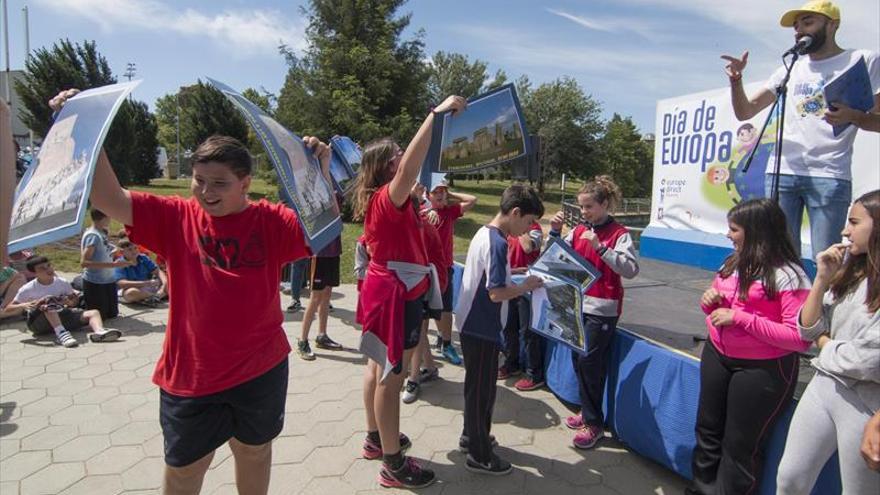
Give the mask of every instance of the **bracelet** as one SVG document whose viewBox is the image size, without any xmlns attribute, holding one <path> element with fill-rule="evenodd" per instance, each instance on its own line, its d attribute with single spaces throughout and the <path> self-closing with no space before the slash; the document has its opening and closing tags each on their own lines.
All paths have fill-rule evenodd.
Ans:
<svg viewBox="0 0 880 495">
<path fill-rule="evenodd" d="M 732 84 L 738 82 L 742 80 L 742 74 L 738 75 L 740 76 L 734 77 L 729 77 L 729 82 Z"/>
<path fill-rule="evenodd" d="M 607 252 L 608 248 L 607 246 L 603 245 L 598 249 L 598 253 L 601 257 L 602 256 Z"/>
</svg>

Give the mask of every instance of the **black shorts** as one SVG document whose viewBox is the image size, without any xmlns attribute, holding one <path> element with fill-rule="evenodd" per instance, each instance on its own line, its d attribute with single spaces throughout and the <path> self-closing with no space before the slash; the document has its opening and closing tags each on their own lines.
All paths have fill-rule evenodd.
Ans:
<svg viewBox="0 0 880 495">
<path fill-rule="evenodd" d="M 404 313 L 403 347 L 405 350 L 415 348 L 419 342 L 422 323 L 424 319 L 425 309 L 425 299 L 420 297 L 414 300 L 405 302 Z"/>
<path fill-rule="evenodd" d="M 454 269 L 451 267 L 449 267 L 448 272 L 448 282 L 446 290 L 443 292 L 442 297 L 443 307 L 442 312 L 453 312 L 453 287 Z"/>
<path fill-rule="evenodd" d="M 118 300 L 117 285 L 115 282 L 104 284 L 96 284 L 83 279 L 83 297 L 85 305 L 85 309 L 97 309 L 104 320 L 114 318 L 118 315 Z"/>
<path fill-rule="evenodd" d="M 440 320 L 442 316 L 442 310 L 438 309 L 430 308 L 429 304 L 426 300 L 424 303 L 424 313 L 423 320 L 427 321 L 428 320 L 432 319 L 436 321 Z"/>
<path fill-rule="evenodd" d="M 263 445 L 278 436 L 283 428 L 288 378 L 288 359 L 286 359 L 262 375 L 224 391 L 200 397 L 181 397 L 160 390 L 160 419 L 164 440 L 166 464 L 173 467 L 184 467 L 200 459 L 222 445 L 233 437 L 247 445 Z"/>
<path fill-rule="evenodd" d="M 44 311 L 34 310 L 27 313 L 27 327 L 34 335 L 49 334 L 54 333 L 54 329 L 48 321 Z M 71 331 L 78 330 L 87 324 L 83 320 L 83 311 L 76 308 L 63 308 L 58 314 L 62 325 L 66 330 Z"/>
<path fill-rule="evenodd" d="M 340 256 L 334 257 L 316 257 L 312 266 L 312 290 L 321 290 L 328 287 L 336 287 L 340 285 Z"/>
</svg>

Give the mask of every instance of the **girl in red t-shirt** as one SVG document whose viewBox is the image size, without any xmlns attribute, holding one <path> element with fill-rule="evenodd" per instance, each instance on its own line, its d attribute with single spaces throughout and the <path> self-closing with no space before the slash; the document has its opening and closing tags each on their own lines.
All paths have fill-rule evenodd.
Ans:
<svg viewBox="0 0 880 495">
<path fill-rule="evenodd" d="M 363 455 L 369 459 L 384 458 L 378 481 L 385 487 L 417 488 L 429 485 L 435 478 L 433 471 L 421 468 L 414 460 L 404 458 L 403 453 L 410 445 L 410 440 L 399 432 L 400 391 L 404 377 L 403 370 L 419 340 L 419 334 L 424 313 L 423 299 L 429 287 L 430 278 L 415 271 L 402 275 L 388 264 L 403 261 L 415 269 L 429 265 L 423 238 L 423 225 L 410 197 L 411 190 L 417 179 L 430 145 L 435 113 L 451 111 L 454 115 L 466 108 L 466 100 L 457 96 L 450 96 L 425 119 L 405 152 L 390 138 L 381 139 L 365 146 L 355 192 L 354 217 L 364 220 L 364 240 L 370 260 L 358 300 L 357 320 L 364 326 L 360 349 L 368 358 L 364 381 L 364 399 L 368 434 L 364 444 Z"/>
</svg>

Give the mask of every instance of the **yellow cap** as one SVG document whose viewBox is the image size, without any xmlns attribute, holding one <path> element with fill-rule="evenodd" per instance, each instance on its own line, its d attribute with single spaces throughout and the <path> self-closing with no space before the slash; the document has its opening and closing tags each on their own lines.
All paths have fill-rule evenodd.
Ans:
<svg viewBox="0 0 880 495">
<path fill-rule="evenodd" d="M 820 0 L 814 0 L 808 2 L 798 9 L 788 11 L 780 18 L 780 24 L 784 27 L 793 27 L 798 16 L 808 13 L 815 13 L 823 15 L 833 20 L 840 21 L 840 9 L 830 1 Z"/>
</svg>

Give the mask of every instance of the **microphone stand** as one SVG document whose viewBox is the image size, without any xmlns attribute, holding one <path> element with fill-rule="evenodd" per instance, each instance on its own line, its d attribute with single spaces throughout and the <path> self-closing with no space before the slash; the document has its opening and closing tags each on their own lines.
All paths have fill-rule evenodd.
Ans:
<svg viewBox="0 0 880 495">
<path fill-rule="evenodd" d="M 769 123 L 774 115 L 774 111 L 779 115 L 775 138 L 775 158 L 774 169 L 772 173 L 772 186 L 771 199 L 778 204 L 779 196 L 779 179 L 781 164 L 784 125 L 787 94 L 787 87 L 793 67 L 800 55 L 797 50 L 791 53 L 792 56 L 790 64 L 786 64 L 785 55 L 783 55 L 783 65 L 786 69 L 785 75 L 782 81 L 775 87 L 776 98 L 767 116 L 754 146 L 750 152 L 749 156 L 742 170 L 743 174 L 747 173 L 752 161 Z"/>
</svg>

